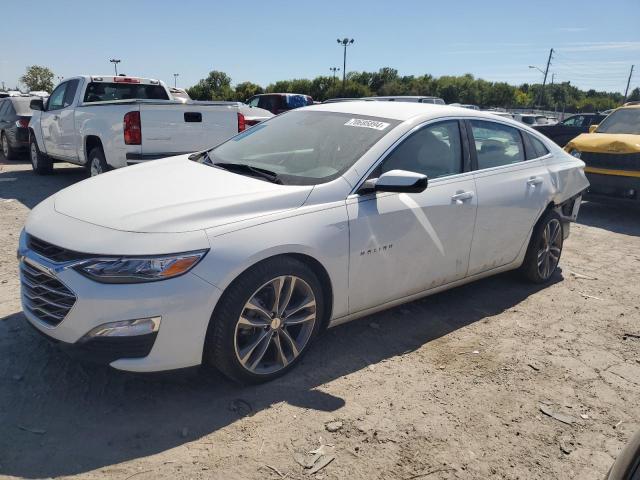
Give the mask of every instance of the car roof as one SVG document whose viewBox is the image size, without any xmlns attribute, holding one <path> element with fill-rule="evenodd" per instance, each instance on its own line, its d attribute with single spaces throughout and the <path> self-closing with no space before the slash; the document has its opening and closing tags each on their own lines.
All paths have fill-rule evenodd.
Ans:
<svg viewBox="0 0 640 480">
<path fill-rule="evenodd" d="M 400 102 L 349 101 L 347 102 L 336 102 L 303 107 L 302 110 L 310 110 L 361 115 L 391 119 L 403 121 L 420 116 L 435 118 L 449 116 L 464 117 L 483 117 L 494 121 L 497 118 L 489 113 L 452 106 L 422 103 Z"/>
</svg>

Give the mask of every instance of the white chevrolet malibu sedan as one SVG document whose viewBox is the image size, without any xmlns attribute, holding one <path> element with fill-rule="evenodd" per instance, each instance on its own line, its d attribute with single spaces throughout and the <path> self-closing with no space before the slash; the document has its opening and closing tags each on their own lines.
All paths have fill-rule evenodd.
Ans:
<svg viewBox="0 0 640 480">
<path fill-rule="evenodd" d="M 557 145 L 520 123 L 481 112 L 444 106 L 393 102 L 343 102 L 301 108 L 270 119 L 208 151 L 150 162 L 95 177 L 66 188 L 42 202 L 31 212 L 20 239 L 19 252 L 23 310 L 29 323 L 50 339 L 74 352 L 121 370 L 147 372 L 210 364 L 235 380 L 246 383 L 267 381 L 290 370 L 325 328 L 478 279 L 517 268 L 532 282 L 545 283 L 555 272 L 571 221 L 576 219 L 583 191 L 588 187 L 582 161 L 563 152 Z"/>
</svg>

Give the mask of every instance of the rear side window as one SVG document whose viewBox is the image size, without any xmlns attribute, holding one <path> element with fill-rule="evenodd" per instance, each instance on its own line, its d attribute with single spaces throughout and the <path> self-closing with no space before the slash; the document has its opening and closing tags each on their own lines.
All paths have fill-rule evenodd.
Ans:
<svg viewBox="0 0 640 480">
<path fill-rule="evenodd" d="M 525 160 L 525 155 L 522 140 L 518 129 L 509 126 L 486 121 L 472 120 L 471 125 L 477 154 L 478 168 L 483 169 L 518 163 Z"/>
<path fill-rule="evenodd" d="M 159 85 L 151 85 L 123 83 L 91 82 L 87 87 L 84 97 L 84 103 L 121 100 L 143 99 L 156 100 L 169 100 L 168 94 L 163 86 Z"/>
<path fill-rule="evenodd" d="M 308 103 L 308 97 L 301 95 L 287 95 L 286 102 L 287 108 L 292 109 L 303 107 L 313 103 Z"/>
</svg>

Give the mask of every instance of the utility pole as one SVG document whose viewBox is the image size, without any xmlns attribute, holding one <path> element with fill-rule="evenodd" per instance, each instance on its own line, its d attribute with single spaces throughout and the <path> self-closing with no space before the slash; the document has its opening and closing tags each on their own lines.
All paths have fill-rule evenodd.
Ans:
<svg viewBox="0 0 640 480">
<path fill-rule="evenodd" d="M 333 72 L 333 84 L 335 84 L 336 80 L 336 72 L 340 71 L 340 68 L 338 67 L 330 67 L 329 71 Z"/>
<path fill-rule="evenodd" d="M 343 84 L 342 88 L 344 93 L 346 78 L 346 56 L 347 46 L 351 45 L 354 43 L 354 39 L 345 38 L 341 39 L 337 39 L 337 43 L 343 46 L 344 47 L 343 64 Z"/>
<path fill-rule="evenodd" d="M 542 102 L 544 97 L 544 89 L 545 87 L 551 61 L 553 54 L 554 49 L 552 48 L 551 47 L 546 67 L 544 74 L 543 84 L 542 85 L 539 96 L 539 104 L 540 106 Z"/>
<path fill-rule="evenodd" d="M 633 75 L 634 65 L 632 65 L 630 71 L 627 84 L 625 91 L 624 97 L 623 104 L 627 102 L 626 101 L 628 96 L 628 91 L 629 89 L 632 76 Z"/>
<path fill-rule="evenodd" d="M 6 82 L 2 81 L 2 89 L 3 91 L 7 90 L 5 88 L 5 83 Z"/>
<path fill-rule="evenodd" d="M 179 73 L 175 73 L 173 74 L 174 78 L 174 88 L 177 88 L 177 78 L 179 75 Z"/>
<path fill-rule="evenodd" d="M 115 74 L 115 76 L 118 76 L 117 65 L 117 64 L 121 62 L 121 61 L 122 60 L 113 58 L 109 60 L 109 62 L 114 64 Z"/>
</svg>

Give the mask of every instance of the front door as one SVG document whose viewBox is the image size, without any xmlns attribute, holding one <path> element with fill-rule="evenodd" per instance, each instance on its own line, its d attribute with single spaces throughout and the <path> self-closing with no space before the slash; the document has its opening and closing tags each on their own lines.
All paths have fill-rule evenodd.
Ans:
<svg viewBox="0 0 640 480">
<path fill-rule="evenodd" d="M 353 313 L 460 279 L 466 275 L 477 206 L 473 173 L 468 171 L 468 153 L 462 138 L 458 120 L 448 120 L 429 124 L 415 131 L 388 155 L 368 178 L 375 178 L 385 172 L 398 169 L 426 174 L 429 179 L 429 186 L 422 193 L 379 193 L 350 196 L 347 200 L 350 235 L 349 292 L 349 312 Z"/>
<path fill-rule="evenodd" d="M 66 89 L 69 82 L 63 82 L 56 87 L 47 101 L 46 109 L 41 114 L 41 118 L 40 122 L 44 144 L 47 154 L 59 158 L 65 158 L 63 143 L 63 136 L 59 126 L 60 114 L 64 106 L 64 102 Z"/>
</svg>

